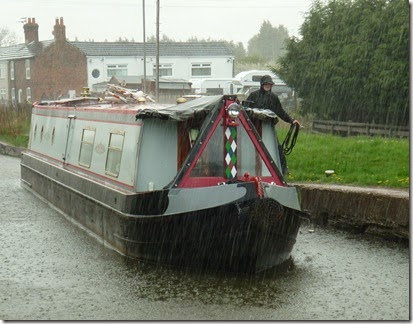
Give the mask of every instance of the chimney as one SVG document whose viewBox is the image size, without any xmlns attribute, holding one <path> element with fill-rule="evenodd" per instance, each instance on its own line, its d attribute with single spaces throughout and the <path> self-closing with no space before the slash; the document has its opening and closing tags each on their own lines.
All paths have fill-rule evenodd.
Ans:
<svg viewBox="0 0 413 324">
<path fill-rule="evenodd" d="M 33 42 L 33 41 L 38 42 L 39 40 L 38 33 L 39 25 L 35 22 L 35 18 L 28 18 L 28 20 L 24 26 L 23 25 L 25 36 L 25 43 L 27 44 Z"/>
<path fill-rule="evenodd" d="M 54 36 L 56 41 L 66 41 L 66 35 L 65 26 L 63 22 L 63 18 L 61 17 L 55 19 L 55 24 L 54 28 L 53 33 Z"/>
</svg>

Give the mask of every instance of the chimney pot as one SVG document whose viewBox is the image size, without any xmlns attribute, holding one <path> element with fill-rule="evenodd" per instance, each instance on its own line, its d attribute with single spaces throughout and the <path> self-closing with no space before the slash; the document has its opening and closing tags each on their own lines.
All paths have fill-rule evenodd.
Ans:
<svg viewBox="0 0 413 324">
<path fill-rule="evenodd" d="M 38 42 L 39 38 L 38 37 L 38 29 L 39 27 L 37 23 L 35 23 L 35 18 L 28 17 L 26 24 L 23 25 L 24 32 L 25 36 L 25 42 L 26 44 L 30 43 L 34 41 Z"/>
<path fill-rule="evenodd" d="M 57 17 L 55 21 L 56 22 L 54 27 L 53 34 L 55 38 L 56 41 L 66 41 L 66 34 L 65 27 L 63 23 L 63 17 Z"/>
</svg>

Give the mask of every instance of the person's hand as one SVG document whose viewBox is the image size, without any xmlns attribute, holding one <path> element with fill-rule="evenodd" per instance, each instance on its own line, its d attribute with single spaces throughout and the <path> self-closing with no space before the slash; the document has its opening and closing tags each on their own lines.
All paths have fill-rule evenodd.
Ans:
<svg viewBox="0 0 413 324">
<path fill-rule="evenodd" d="M 301 127 L 301 125 L 298 120 L 293 120 L 292 124 L 297 125 Z"/>
</svg>

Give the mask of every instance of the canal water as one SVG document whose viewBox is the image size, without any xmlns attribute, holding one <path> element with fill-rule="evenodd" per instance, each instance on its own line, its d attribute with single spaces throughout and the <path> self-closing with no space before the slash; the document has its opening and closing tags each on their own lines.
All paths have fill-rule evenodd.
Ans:
<svg viewBox="0 0 413 324">
<path fill-rule="evenodd" d="M 300 231 L 289 267 L 278 271 L 269 271 L 252 277 L 230 274 L 202 273 L 192 271 L 160 268 L 129 260 L 106 248 L 96 240 L 75 226 L 55 210 L 20 186 L 20 159 L 0 154 L 0 319 L 5 320 L 282 320 L 410 320 L 409 251 L 407 246 L 376 239 L 304 225 Z"/>
</svg>

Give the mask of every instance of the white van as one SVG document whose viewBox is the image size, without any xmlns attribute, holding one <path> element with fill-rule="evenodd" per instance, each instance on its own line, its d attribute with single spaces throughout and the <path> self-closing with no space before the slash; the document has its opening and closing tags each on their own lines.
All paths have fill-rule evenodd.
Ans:
<svg viewBox="0 0 413 324">
<path fill-rule="evenodd" d="M 287 86 L 285 82 L 279 78 L 279 76 L 270 71 L 266 70 L 251 70 L 238 73 L 232 80 L 234 92 L 240 100 L 246 99 L 251 92 L 256 90 L 260 88 L 260 81 L 261 77 L 265 75 L 269 75 L 272 77 L 274 84 L 271 90 L 281 98 L 289 98 L 293 95 L 293 90 Z"/>
<path fill-rule="evenodd" d="M 193 90 L 194 94 L 209 95 L 225 95 L 234 93 L 232 83 L 232 78 L 205 78 L 203 79 L 194 79 L 188 80 L 193 83 L 191 87 Z"/>
</svg>

